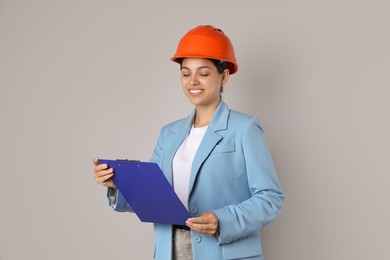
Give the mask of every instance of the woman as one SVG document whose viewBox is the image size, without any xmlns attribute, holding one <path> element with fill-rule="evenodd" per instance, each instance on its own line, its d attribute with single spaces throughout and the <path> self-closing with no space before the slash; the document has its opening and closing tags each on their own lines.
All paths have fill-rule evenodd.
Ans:
<svg viewBox="0 0 390 260">
<path fill-rule="evenodd" d="M 175 226 L 164 224 L 154 224 L 155 238 L 154 258 L 159 260 L 180 259 L 210 260 L 229 259 L 263 259 L 259 231 L 278 216 L 283 206 L 284 196 L 277 179 L 272 161 L 259 121 L 254 117 L 231 110 L 221 99 L 221 93 L 231 74 L 236 73 L 238 68 L 233 47 L 229 39 L 220 29 L 208 25 L 197 27 L 189 31 L 180 41 L 175 55 L 171 59 L 180 64 L 183 91 L 195 108 L 189 116 L 162 127 L 151 161 L 157 163 L 173 186 L 180 199 L 187 208 L 193 217 L 187 220 L 186 226 Z M 110 205 L 117 211 L 131 211 L 131 209 L 115 186 L 111 179 L 114 173 L 106 164 L 99 164 L 98 158 L 94 158 L 95 169 L 94 175 L 97 182 L 109 188 Z"/>
</svg>

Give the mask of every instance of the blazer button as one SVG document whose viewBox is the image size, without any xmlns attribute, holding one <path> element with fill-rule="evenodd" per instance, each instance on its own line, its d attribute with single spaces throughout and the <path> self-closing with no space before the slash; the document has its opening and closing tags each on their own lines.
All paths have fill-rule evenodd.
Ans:
<svg viewBox="0 0 390 260">
<path fill-rule="evenodd" d="M 201 243 L 202 239 L 199 235 L 195 235 L 197 236 L 194 236 L 194 242 L 198 244 Z"/>
<path fill-rule="evenodd" d="M 196 214 L 198 212 L 198 208 L 196 207 L 191 207 L 190 211 L 192 214 Z"/>
</svg>

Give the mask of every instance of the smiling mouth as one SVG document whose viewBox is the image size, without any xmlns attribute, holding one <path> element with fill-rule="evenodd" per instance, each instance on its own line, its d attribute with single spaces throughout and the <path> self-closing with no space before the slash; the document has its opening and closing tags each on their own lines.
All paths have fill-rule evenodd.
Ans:
<svg viewBox="0 0 390 260">
<path fill-rule="evenodd" d="M 198 94 L 204 91 L 200 89 L 191 89 L 188 91 L 192 94 Z"/>
</svg>

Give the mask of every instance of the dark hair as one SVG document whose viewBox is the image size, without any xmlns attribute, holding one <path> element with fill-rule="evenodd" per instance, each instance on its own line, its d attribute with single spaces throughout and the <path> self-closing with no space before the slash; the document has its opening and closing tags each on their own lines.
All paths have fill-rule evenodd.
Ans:
<svg viewBox="0 0 390 260">
<path fill-rule="evenodd" d="M 229 63 L 225 61 L 213 59 L 207 59 L 209 60 L 213 63 L 217 70 L 219 74 L 224 74 L 222 73 L 226 70 L 224 69 L 228 69 L 229 65 Z M 180 65 L 180 71 L 182 68 L 182 63 L 184 59 L 185 58 L 179 58 L 176 60 Z"/>
<path fill-rule="evenodd" d="M 225 61 L 212 59 L 208 59 L 211 61 L 212 61 L 215 66 L 216 67 L 219 74 L 224 74 L 222 73 L 226 70 L 224 69 L 228 69 L 229 63 Z"/>
</svg>

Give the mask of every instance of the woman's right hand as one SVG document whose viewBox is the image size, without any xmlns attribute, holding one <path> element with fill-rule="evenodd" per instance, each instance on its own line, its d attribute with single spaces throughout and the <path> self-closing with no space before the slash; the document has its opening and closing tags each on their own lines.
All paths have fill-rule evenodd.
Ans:
<svg viewBox="0 0 390 260">
<path fill-rule="evenodd" d="M 93 158 L 94 168 L 94 176 L 95 180 L 97 183 L 109 188 L 117 189 L 116 185 L 114 183 L 111 178 L 114 174 L 113 170 L 112 168 L 108 168 L 108 165 L 106 164 L 100 164 L 99 161 L 98 157 Z"/>
</svg>

